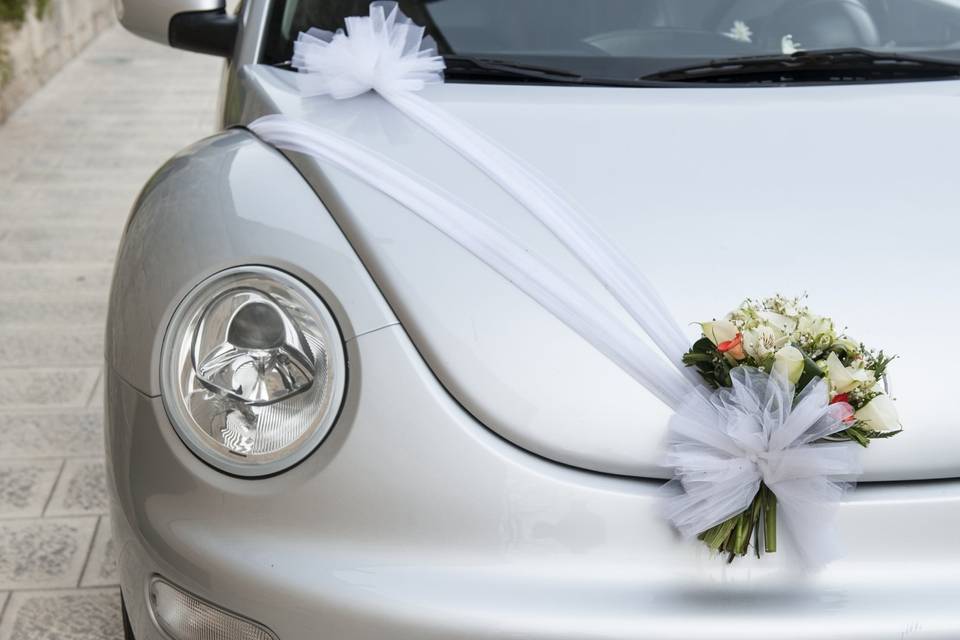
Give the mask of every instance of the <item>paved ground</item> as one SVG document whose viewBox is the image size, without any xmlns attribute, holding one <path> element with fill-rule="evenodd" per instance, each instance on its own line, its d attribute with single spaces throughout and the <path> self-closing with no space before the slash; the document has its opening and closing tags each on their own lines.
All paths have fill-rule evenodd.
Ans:
<svg viewBox="0 0 960 640">
<path fill-rule="evenodd" d="M 0 127 L 0 640 L 96 640 L 122 637 L 109 525 L 105 517 L 101 415 L 103 329 L 111 265 L 126 214 L 141 185 L 158 165 L 179 148 L 213 131 L 219 63 L 216 59 L 178 52 L 134 38 L 117 27 L 109 30 Z"/>
</svg>

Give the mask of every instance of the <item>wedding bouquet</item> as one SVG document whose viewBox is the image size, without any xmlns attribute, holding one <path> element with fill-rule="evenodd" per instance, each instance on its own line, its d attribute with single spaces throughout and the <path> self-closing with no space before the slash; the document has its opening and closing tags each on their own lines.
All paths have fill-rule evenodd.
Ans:
<svg viewBox="0 0 960 640">
<path fill-rule="evenodd" d="M 721 391 L 717 405 L 724 405 L 736 393 L 749 386 L 770 385 L 770 379 L 793 395 L 793 410 L 797 408 L 803 396 L 826 394 L 827 398 L 813 399 L 829 405 L 827 415 L 841 425 L 831 433 L 817 436 L 812 443 L 832 441 L 853 441 L 866 448 L 873 439 L 890 437 L 900 432 L 899 417 L 885 386 L 885 371 L 894 358 L 886 356 L 883 351 L 874 351 L 838 331 L 832 319 L 811 313 L 800 298 L 777 296 L 758 301 L 749 299 L 723 319 L 701 323 L 703 335 L 683 357 L 684 364 L 695 368 L 710 387 Z M 752 537 L 759 555 L 761 526 L 766 552 L 776 551 L 777 497 L 763 481 L 747 509 L 698 534 L 711 549 L 729 554 L 730 559 L 746 553 Z M 764 390 L 753 396 L 766 398 Z"/>
</svg>

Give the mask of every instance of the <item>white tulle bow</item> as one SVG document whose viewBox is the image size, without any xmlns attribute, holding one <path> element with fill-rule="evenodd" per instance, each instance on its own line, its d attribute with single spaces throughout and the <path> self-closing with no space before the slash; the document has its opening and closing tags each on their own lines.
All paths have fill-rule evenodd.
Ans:
<svg viewBox="0 0 960 640">
<path fill-rule="evenodd" d="M 671 418 L 666 465 L 672 468 L 683 491 L 667 499 L 665 507 L 667 517 L 685 537 L 693 537 L 748 509 L 762 482 L 777 496 L 779 519 L 805 564 L 815 566 L 829 561 L 838 554 L 837 537 L 832 526 L 832 511 L 847 487 L 844 481 L 853 480 L 861 471 L 858 448 L 850 443 L 817 442 L 845 428 L 841 414 L 828 401 L 827 381 L 820 379 L 810 383 L 795 397 L 795 388 L 781 378 L 750 367 L 737 367 L 731 371 L 733 387 L 709 394 L 693 393 Z"/>
<path fill-rule="evenodd" d="M 303 72 L 298 77 L 301 91 L 305 96 L 330 95 L 338 99 L 350 98 L 372 90 L 382 94 L 421 90 L 426 84 L 443 82 L 444 61 L 424 38 L 424 28 L 414 23 L 400 11 L 395 2 L 376 2 L 371 4 L 369 16 L 348 17 L 345 21 L 347 31 L 340 30 L 335 33 L 314 29 L 300 35 L 294 45 L 293 66 Z"/>
</svg>

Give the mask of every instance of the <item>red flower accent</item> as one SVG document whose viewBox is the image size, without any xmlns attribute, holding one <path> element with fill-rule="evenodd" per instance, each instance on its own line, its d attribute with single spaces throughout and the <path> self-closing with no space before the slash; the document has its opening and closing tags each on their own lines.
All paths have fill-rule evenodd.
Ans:
<svg viewBox="0 0 960 640">
<path fill-rule="evenodd" d="M 742 360 L 747 358 L 742 345 L 743 339 L 742 333 L 737 333 L 733 339 L 728 341 L 720 342 L 717 346 L 718 351 L 722 353 L 728 354 L 736 360 Z"/>
<path fill-rule="evenodd" d="M 742 343 L 742 334 L 738 332 L 732 340 L 721 342 L 717 345 L 718 350 L 722 353 L 726 353 Z"/>
<path fill-rule="evenodd" d="M 830 404 L 845 403 L 849 403 L 849 396 L 847 393 L 837 394 L 831 401 Z"/>
</svg>

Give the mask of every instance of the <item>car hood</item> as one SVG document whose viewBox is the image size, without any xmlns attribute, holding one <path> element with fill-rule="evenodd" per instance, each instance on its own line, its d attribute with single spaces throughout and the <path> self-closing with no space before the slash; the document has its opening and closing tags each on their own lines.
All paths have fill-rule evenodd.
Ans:
<svg viewBox="0 0 960 640">
<path fill-rule="evenodd" d="M 955 405 L 954 332 L 960 312 L 957 203 L 953 137 L 960 128 L 960 82 L 931 82 L 889 85 L 820 87 L 651 89 L 450 84 L 430 88 L 422 94 L 508 148 L 563 188 L 652 280 L 694 341 L 698 333 L 693 322 L 720 316 L 749 296 L 807 293 L 812 310 L 833 317 L 864 343 L 899 355 L 888 379 L 905 431 L 891 440 L 874 442 L 865 458 L 865 481 L 953 477 L 960 469 L 960 419 Z M 634 476 L 667 477 L 658 461 L 670 413 L 658 400 L 515 287 L 437 231 L 368 185 L 320 162 L 290 154 L 344 230 L 432 370 L 463 407 L 494 432 L 536 454 L 582 468 Z M 561 267 L 615 310 L 617 305 L 553 237 L 477 169 L 372 93 L 343 103 L 324 98 L 300 99 L 291 72 L 254 65 L 241 73 L 249 98 L 242 122 L 272 112 L 308 119 L 379 150 L 494 216 L 536 254 Z"/>
</svg>

